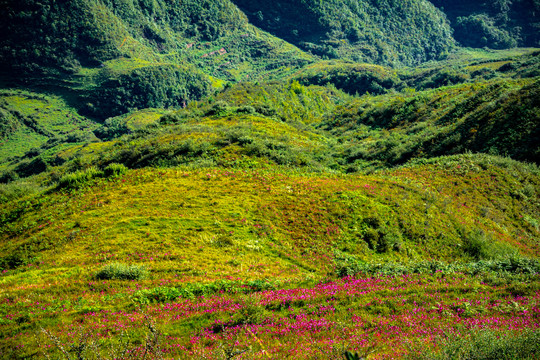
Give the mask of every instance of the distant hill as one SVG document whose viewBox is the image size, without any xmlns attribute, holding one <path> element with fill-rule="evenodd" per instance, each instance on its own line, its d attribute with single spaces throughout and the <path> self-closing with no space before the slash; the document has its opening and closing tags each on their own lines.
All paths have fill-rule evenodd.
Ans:
<svg viewBox="0 0 540 360">
<path fill-rule="evenodd" d="M 498 49 L 521 46 L 536 47 L 540 46 L 540 0 L 503 0 L 481 1 L 453 0 L 429 0 L 446 14 L 452 25 L 455 39 L 463 46 L 478 47 L 486 47 L 494 49 Z"/>
<path fill-rule="evenodd" d="M 440 58 L 454 47 L 451 29 L 443 14 L 426 0 L 400 1 L 387 0 L 379 1 L 347 1 L 341 0 L 321 1 L 279 0 L 270 2 L 266 1 L 233 0 L 248 16 L 250 21 L 257 26 L 300 47 L 305 50 L 327 58 L 339 58 L 362 62 L 388 64 L 405 64 L 410 65 Z"/>
</svg>

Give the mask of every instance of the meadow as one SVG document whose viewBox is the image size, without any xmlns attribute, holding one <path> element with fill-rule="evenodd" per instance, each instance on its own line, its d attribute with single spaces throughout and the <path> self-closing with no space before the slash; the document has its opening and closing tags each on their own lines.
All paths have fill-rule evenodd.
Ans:
<svg viewBox="0 0 540 360">
<path fill-rule="evenodd" d="M 394 359 L 435 360 L 540 359 L 540 55 L 537 31 L 538 1 L 502 0 L 473 5 L 462 1 L 313 0 L 264 2 L 235 0 L 122 0 L 24 1 L 2 0 L 0 51 L 0 359 Z"/>
</svg>

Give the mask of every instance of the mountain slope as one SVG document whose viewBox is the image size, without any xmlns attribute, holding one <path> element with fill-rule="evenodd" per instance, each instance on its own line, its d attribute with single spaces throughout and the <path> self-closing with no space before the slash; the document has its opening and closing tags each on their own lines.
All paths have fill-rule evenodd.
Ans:
<svg viewBox="0 0 540 360">
<path fill-rule="evenodd" d="M 0 30 L 4 35 L 0 41 L 0 70 L 3 82 L 10 86 L 20 86 L 39 91 L 54 90 L 57 95 L 70 97 L 80 113 L 101 120 L 139 108 L 181 106 L 187 102 L 198 99 L 223 86 L 225 81 L 235 81 L 270 76 L 291 71 L 314 59 L 287 43 L 258 30 L 249 24 L 246 17 L 229 0 L 176 2 L 158 1 L 97 1 L 91 0 L 34 2 L 2 0 L 1 6 L 10 10 L 3 15 Z"/>
<path fill-rule="evenodd" d="M 238 333 L 238 340 L 260 350 L 244 326 L 253 326 L 268 351 L 280 358 L 290 353 L 287 333 L 273 332 L 283 326 L 273 322 L 282 316 L 306 317 L 306 321 L 331 321 L 313 332 L 306 328 L 308 354 L 297 354 L 295 358 L 310 358 L 310 343 L 325 354 L 333 350 L 323 339 L 336 339 L 332 324 L 342 323 L 345 330 L 362 323 L 350 340 L 370 333 L 370 321 L 383 318 L 400 327 L 396 315 L 416 319 L 409 311 L 418 306 L 444 306 L 453 314 L 451 325 L 429 311 L 429 324 L 457 332 L 475 312 L 461 314 L 467 301 L 474 302 L 473 309 L 480 311 L 482 298 L 511 304 L 512 294 L 521 294 L 516 309 L 487 307 L 474 318 L 497 318 L 503 325 L 512 319 L 527 322 L 527 313 L 537 314 L 537 263 L 522 256 L 538 256 L 539 168 L 492 156 L 467 155 L 444 158 L 368 176 L 360 175 L 301 174 L 294 170 L 273 167 L 263 170 L 241 170 L 217 168 L 140 169 L 84 180 L 74 187 L 26 197 L 0 205 L 1 292 L 3 296 L 0 347 L 11 359 L 57 353 L 55 349 L 41 350 L 36 343 L 53 344 L 44 332 L 36 338 L 29 335 L 41 328 L 67 345 L 80 341 L 69 335 L 80 323 L 89 341 L 97 341 L 104 351 L 118 340 L 123 327 L 134 350 L 143 338 L 144 315 L 156 319 L 152 326 L 167 330 L 162 347 L 170 357 L 193 358 L 196 351 L 211 354 L 226 338 L 226 332 Z M 307 296 L 308 288 L 341 282 L 332 278 L 366 272 L 359 281 L 370 285 L 359 294 L 344 289 L 327 293 L 322 298 Z M 361 345 L 340 336 L 339 341 L 346 348 L 359 350 L 370 343 L 379 355 L 406 351 L 402 342 L 389 333 L 384 337 L 396 343 L 393 350 L 367 337 Z M 124 280 L 100 271 L 112 263 L 129 264 L 133 270 Z M 397 295 L 414 294 L 410 304 L 371 303 L 371 291 L 384 299 Z M 426 285 L 436 297 L 425 299 L 416 293 Z M 394 280 L 398 282 L 382 292 L 379 283 Z M 419 333 L 402 332 L 409 339 L 423 338 Z M 218 304 L 230 304 L 238 313 L 232 314 Z M 501 267 L 509 269 L 508 278 L 497 273 Z M 408 275 L 385 278 L 382 274 L 404 274 Z M 259 302 L 261 296 L 275 299 L 269 302 Z M 197 336 L 214 340 L 197 342 Z M 291 302 L 278 300 L 283 293 Z M 124 316 L 132 318 L 126 327 Z"/>
<path fill-rule="evenodd" d="M 81 359 L 400 359 L 429 360 L 460 357 L 533 359 L 540 358 L 540 52 L 536 49 L 460 49 L 452 36 L 452 26 L 462 44 L 498 48 L 534 42 L 535 13 L 523 20 L 531 0 L 502 0 L 474 3 L 415 0 L 244 1 L 240 0 L 0 0 L 0 263 L 0 359 L 76 358 Z"/>
<path fill-rule="evenodd" d="M 486 47 L 498 49 L 520 46 L 540 47 L 540 3 L 536 0 L 505 0 L 481 2 L 475 2 L 460 0 L 431 0 L 431 2 L 445 12 L 452 24 L 455 39 L 464 46 L 479 47 Z"/>
<path fill-rule="evenodd" d="M 443 14 L 427 1 L 419 0 L 402 2 L 396 1 L 345 1 L 341 0 L 325 1 L 276 1 L 272 2 L 233 0 L 247 14 L 252 23 L 304 49 L 325 57 L 348 59 L 360 62 L 391 64 L 405 64 L 410 65 L 440 58 L 452 49 L 454 44 L 450 28 Z"/>
</svg>

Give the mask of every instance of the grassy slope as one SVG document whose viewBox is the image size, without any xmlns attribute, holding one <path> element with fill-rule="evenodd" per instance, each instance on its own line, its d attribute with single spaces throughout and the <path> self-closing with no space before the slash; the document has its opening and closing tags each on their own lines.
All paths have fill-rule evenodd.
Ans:
<svg viewBox="0 0 540 360">
<path fill-rule="evenodd" d="M 442 63 L 401 70 L 341 61 L 315 63 L 300 71 L 314 57 L 249 25 L 246 19 L 229 1 L 185 1 L 179 10 L 175 1 L 108 1 L 55 2 L 46 12 L 46 1 L 31 5 L 34 13 L 18 15 L 1 26 L 17 34 L 7 40 L 2 61 L 27 65 L 21 69 L 30 73 L 39 67 L 46 70 L 24 86 L 34 91 L 6 90 L 2 105 L 3 133 L 9 136 L 3 154 L 22 154 L 30 146 L 40 147 L 3 165 L 2 181 L 38 174 L 0 187 L 0 353 L 3 358 L 27 358 L 59 353 L 53 339 L 38 331 L 43 327 L 66 344 L 117 344 L 124 329 L 135 358 L 143 356 L 145 314 L 156 321 L 167 356 L 226 358 L 227 349 L 247 349 L 246 358 L 343 356 L 343 350 L 375 350 L 374 358 L 400 356 L 411 349 L 436 348 L 438 334 L 469 334 L 472 327 L 517 331 L 538 326 L 538 263 L 525 258 L 539 258 L 539 171 L 536 166 L 482 154 L 425 159 L 432 156 L 474 150 L 512 154 L 515 158 L 537 161 L 538 54 L 463 50 Z M 79 169 L 90 175 L 116 161 L 135 169 L 119 177 L 96 178 L 71 191 L 54 187 Z M 96 279 L 96 271 L 113 261 L 147 267 L 150 276 L 133 281 Z M 322 43 L 345 58 L 366 44 L 352 28 L 342 27 Z M 369 57 L 388 63 L 417 61 L 409 52 L 399 53 L 364 46 Z M 28 15 L 53 41 L 49 49 L 17 27 Z M 106 120 L 95 132 L 103 141 L 74 130 L 78 125 L 94 130 L 95 123 L 76 114 L 75 110 Z M 413 157 L 419 161 L 369 174 L 345 175 L 341 172 L 400 164 Z M 335 2 L 320 3 L 329 28 L 336 28 Z M 444 36 L 442 47 L 419 54 L 421 58 L 437 57 L 452 42 Z M 436 148 L 435 139 L 460 135 L 445 149 Z M 5 0 L 1 3 L 16 10 L 28 5 Z M 260 80 L 226 87 L 225 81 Z M 13 140 L 30 132 L 28 144 Z M 194 101 L 225 85 L 225 91 Z M 187 108 L 174 111 L 163 107 L 180 107 L 187 99 Z M 57 34 L 83 34 L 67 40 Z M 352 97 L 367 92 L 381 96 Z M 89 15 L 93 23 L 76 21 Z M 356 273 L 357 279 L 336 278 Z M 389 277 L 404 272 L 422 274 Z M 444 265 L 455 260 L 467 265 Z M 500 105 L 484 104 L 486 97 Z M 297 80 L 266 81 L 284 77 Z M 13 87 L 22 84 L 11 77 Z"/>
<path fill-rule="evenodd" d="M 3 350 L 25 342 L 24 349 L 10 350 L 12 358 L 36 351 L 34 340 L 28 335 L 43 326 L 50 329 L 56 324 L 63 328 L 81 318 L 91 328 L 96 311 L 133 311 L 131 297 L 135 289 L 184 286 L 188 283 L 206 284 L 222 279 L 251 280 L 270 280 L 277 287 L 299 286 L 297 282 L 334 276 L 339 257 L 348 254 L 359 260 L 413 262 L 435 259 L 472 261 L 471 253 L 463 250 L 466 238 L 479 228 L 491 244 L 489 256 L 505 256 L 516 250 L 523 255 L 538 257 L 538 192 L 539 181 L 538 169 L 498 158 L 477 156 L 462 156 L 366 176 L 307 175 L 276 168 L 266 170 L 182 169 L 133 170 L 117 179 L 104 180 L 70 193 L 56 191 L 22 199 L 2 205 L 2 246 L 3 262 L 18 265 L 16 269 L 6 269 L 1 276 L 3 303 Z M 189 316 L 179 322 L 158 319 L 159 326 L 180 345 L 187 345 L 189 337 L 222 318 L 221 311 L 203 318 Z M 103 265 L 113 261 L 147 266 L 151 278 L 136 282 L 96 281 L 93 276 Z M 504 289 L 485 285 L 483 289 L 496 298 L 508 296 Z M 255 322 L 260 324 L 277 309 L 263 312 Z M 456 301 L 451 291 L 443 296 L 444 303 Z M 346 320 L 346 313 L 336 313 L 332 321 Z M 287 353 L 292 350 L 282 344 L 275 351 Z M 331 327 L 319 334 L 324 338 L 332 335 Z M 156 317 L 160 308 L 151 307 L 150 313 Z M 378 345 L 380 354 L 390 350 Z M 353 301 L 370 302 L 364 296 Z M 317 306 L 321 299 L 307 301 Z M 212 348 L 215 341 L 199 349 Z M 55 333 L 67 340 L 57 328 Z M 265 342 L 275 341 L 265 335 Z M 534 295 L 525 287 L 525 294 Z"/>
<path fill-rule="evenodd" d="M 3 90 L 1 94 L 1 105 L 3 117 L 2 122 L 5 127 L 1 133 L 2 143 L 0 150 L 0 162 L 4 163 L 10 157 L 22 156 L 32 148 L 38 148 L 52 138 L 56 137 L 79 136 L 79 141 L 84 141 L 89 138 L 84 133 L 90 133 L 98 126 L 94 123 L 81 116 L 61 98 L 44 94 L 21 91 L 13 91 Z"/>
</svg>

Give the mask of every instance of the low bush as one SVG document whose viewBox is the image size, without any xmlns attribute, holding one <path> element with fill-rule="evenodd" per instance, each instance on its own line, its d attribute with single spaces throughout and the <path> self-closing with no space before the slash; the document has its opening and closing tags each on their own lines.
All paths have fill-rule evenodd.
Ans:
<svg viewBox="0 0 540 360">
<path fill-rule="evenodd" d="M 439 351 L 422 349 L 421 354 L 415 354 L 410 356 L 411 359 L 420 360 L 487 360 L 511 359 L 530 360 L 540 358 L 540 329 L 529 329 L 520 334 L 514 334 L 488 329 L 473 332 L 470 336 L 460 338 L 452 336 L 445 339 L 441 339 L 441 348 Z"/>
<path fill-rule="evenodd" d="M 104 170 L 104 175 L 107 177 L 116 177 L 124 174 L 127 173 L 128 169 L 125 165 L 117 163 L 110 163 Z"/>
<path fill-rule="evenodd" d="M 95 278 L 101 280 L 110 280 L 114 279 L 121 280 L 140 280 L 145 278 L 148 276 L 148 272 L 145 267 L 141 266 L 133 265 L 129 265 L 118 263 L 113 263 L 105 266 L 96 273 Z"/>
<path fill-rule="evenodd" d="M 275 284 L 264 280 L 238 281 L 221 280 L 206 284 L 196 283 L 190 283 L 178 288 L 172 287 L 158 287 L 151 289 L 138 290 L 133 297 L 135 302 L 145 304 L 157 302 L 157 303 L 170 302 L 174 301 L 180 297 L 193 299 L 192 298 L 211 295 L 218 293 L 229 293 L 234 294 L 241 293 L 245 294 L 275 289 Z"/>
<path fill-rule="evenodd" d="M 76 189 L 88 184 L 92 180 L 101 177 L 105 174 L 101 171 L 94 167 L 92 167 L 87 169 L 68 174 L 64 176 L 60 179 L 58 184 L 58 188 Z"/>
<path fill-rule="evenodd" d="M 60 178 L 58 183 L 57 188 L 62 189 L 77 189 L 90 184 L 93 180 L 106 177 L 109 178 L 114 178 L 126 173 L 129 169 L 125 165 L 118 163 L 111 163 L 106 167 L 102 170 L 97 169 L 96 167 L 92 167 L 85 170 L 81 170 L 76 172 L 67 174 Z"/>
<path fill-rule="evenodd" d="M 334 256 L 335 270 L 336 275 L 340 277 L 359 275 L 375 276 L 377 275 L 392 276 L 410 274 L 431 274 L 438 273 L 447 274 L 462 273 L 471 275 L 496 273 L 497 274 L 517 274 L 534 275 L 540 273 L 540 261 L 533 259 L 529 259 L 514 255 L 508 258 L 493 260 L 481 260 L 476 262 L 460 263 L 446 263 L 439 261 L 423 261 L 406 263 L 395 263 L 391 262 L 383 263 L 368 263 L 357 260 L 355 256 L 340 252 L 336 252 Z"/>
</svg>

